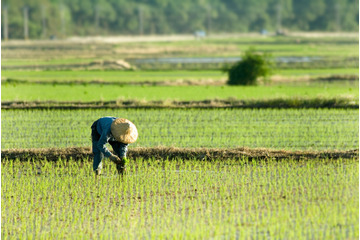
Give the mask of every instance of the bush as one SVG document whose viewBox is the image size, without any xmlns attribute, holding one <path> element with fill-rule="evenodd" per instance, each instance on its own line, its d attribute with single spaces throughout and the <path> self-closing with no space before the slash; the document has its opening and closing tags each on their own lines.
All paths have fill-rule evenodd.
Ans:
<svg viewBox="0 0 360 240">
<path fill-rule="evenodd" d="M 229 78 L 227 84 L 232 85 L 257 85 L 257 79 L 260 77 L 266 77 L 270 75 L 272 62 L 269 54 L 264 54 L 262 55 L 255 53 L 255 49 L 251 48 L 247 50 L 240 61 L 227 70 Z"/>
</svg>

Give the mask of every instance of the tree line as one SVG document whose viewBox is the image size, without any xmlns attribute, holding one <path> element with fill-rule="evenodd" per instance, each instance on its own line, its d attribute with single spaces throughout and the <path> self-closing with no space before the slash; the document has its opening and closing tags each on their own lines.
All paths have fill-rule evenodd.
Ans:
<svg viewBox="0 0 360 240">
<path fill-rule="evenodd" d="M 251 32 L 266 30 L 270 32 L 277 31 L 358 31 L 359 17 L 359 8 L 357 0 L 256 0 L 252 1 L 246 0 L 183 0 L 179 1 L 171 0 L 2 0 L 2 38 L 16 39 L 23 38 L 30 38 L 34 39 L 54 37 L 101 35 L 133 35 L 166 34 L 187 34 L 202 30 L 209 34 Z"/>
</svg>

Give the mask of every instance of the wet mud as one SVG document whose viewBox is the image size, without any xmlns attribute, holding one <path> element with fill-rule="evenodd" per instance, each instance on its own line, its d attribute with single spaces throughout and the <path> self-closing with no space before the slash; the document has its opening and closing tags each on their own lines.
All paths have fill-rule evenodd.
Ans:
<svg viewBox="0 0 360 240">
<path fill-rule="evenodd" d="M 290 158 L 296 160 L 309 160 L 318 159 L 333 160 L 340 159 L 359 158 L 359 149 L 349 150 L 303 151 L 292 151 L 267 149 L 233 148 L 229 149 L 217 148 L 186 148 L 164 147 L 151 147 L 147 148 L 143 147 L 138 147 L 136 148 L 130 148 L 127 155 L 129 159 L 135 159 L 139 158 L 144 159 L 172 160 L 177 159 L 181 159 L 185 160 L 189 159 L 206 160 L 242 159 L 246 158 L 250 160 L 256 159 L 261 160 L 268 160 L 272 159 L 279 160 L 285 160 Z M 92 161 L 92 155 L 91 148 L 87 147 L 76 147 L 72 148 L 58 148 L 36 149 L 9 149 L 1 151 L 1 160 L 10 159 L 14 160 L 27 161 L 31 160 L 36 161 L 41 161 L 45 160 L 50 161 L 56 161 L 60 159 L 65 160 L 88 161 Z"/>
</svg>

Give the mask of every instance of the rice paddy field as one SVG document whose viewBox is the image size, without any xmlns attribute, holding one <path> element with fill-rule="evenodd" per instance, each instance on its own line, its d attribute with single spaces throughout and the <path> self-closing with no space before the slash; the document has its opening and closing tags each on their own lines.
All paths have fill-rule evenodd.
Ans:
<svg viewBox="0 0 360 240">
<path fill-rule="evenodd" d="M 203 40 L 125 42 L 77 41 L 73 39 L 50 41 L 11 41 L 2 43 L 1 138 L 1 238 L 6 239 L 359 239 L 359 123 L 358 34 L 344 37 L 264 36 L 244 36 L 210 37 Z M 315 62 L 278 63 L 271 77 L 257 86 L 231 87 L 225 84 L 227 76 L 223 69 L 226 64 L 137 64 L 141 59 L 237 57 L 252 45 L 259 51 L 271 53 L 275 57 L 295 57 L 317 59 Z M 102 116 L 115 116 L 129 119 L 138 127 L 139 139 L 129 146 L 129 161 L 124 175 L 118 175 L 114 165 L 106 158 L 101 178 L 93 178 L 90 127 L 93 122 Z M 130 70 L 116 64 L 119 59 L 132 65 Z M 199 154 L 179 154 L 186 151 Z"/>
<path fill-rule="evenodd" d="M 34 65 L 69 64 L 90 62 L 101 59 L 107 60 L 116 58 L 129 59 L 135 59 L 169 57 L 220 57 L 239 56 L 244 51 L 250 47 L 255 47 L 262 52 L 268 52 L 275 56 L 312 56 L 336 59 L 340 57 L 342 59 L 350 57 L 358 58 L 359 48 L 358 43 L 359 37 L 357 33 L 346 36 L 332 36 L 310 37 L 296 35 L 284 37 L 278 36 L 235 36 L 214 36 L 200 41 L 196 39 L 189 39 L 185 41 L 170 40 L 168 41 L 151 41 L 135 42 L 131 40 L 126 42 L 118 41 L 106 42 L 106 38 L 102 41 L 98 39 L 90 39 L 87 41 L 78 41 L 70 39 L 66 41 L 10 41 L 6 43 L 2 43 L 2 59 L 7 61 L 1 64 L 5 67 L 16 65 Z"/>
<path fill-rule="evenodd" d="M 1 96 L 2 101 L 50 101 L 79 101 L 83 102 L 94 101 L 129 100 L 148 101 L 163 101 L 167 100 L 190 101 L 194 101 L 214 99 L 235 99 L 248 100 L 253 99 L 262 100 L 284 98 L 282 99 L 299 98 L 315 99 L 346 98 L 358 102 L 359 96 L 359 87 L 352 84 L 336 84 L 328 86 L 321 85 L 313 86 L 262 86 L 252 87 L 206 86 L 142 86 L 100 85 L 44 85 L 22 84 L 3 84 Z"/>
<path fill-rule="evenodd" d="M 47 162 L 42 163 L 3 161 L 1 178 L 2 186 L 2 238 L 7 239 L 61 239 L 188 239 L 357 239 L 359 228 L 358 215 L 359 209 L 358 160 L 353 159 L 333 161 L 313 159 L 309 161 L 300 162 L 289 159 L 282 162 L 270 161 L 264 162 L 260 161 L 234 160 L 203 162 L 197 160 L 179 161 L 159 161 L 155 159 L 138 159 L 130 163 L 126 176 L 122 178 L 114 174 L 115 168 L 109 165 L 100 181 L 94 183 L 90 163 L 59 161 L 55 164 Z"/>
<path fill-rule="evenodd" d="M 51 148 L 82 147 L 91 145 L 90 137 L 90 127 L 92 122 L 103 116 L 122 116 L 128 119 L 132 119 L 139 131 L 139 139 L 131 147 L 153 147 L 160 146 L 190 148 L 202 147 L 215 148 L 229 148 L 238 147 L 284 149 L 289 150 L 325 150 L 334 149 L 343 150 L 356 149 L 359 144 L 359 111 L 351 109 L 259 109 L 184 109 L 121 109 L 117 110 L 109 109 L 86 110 L 2 110 L 2 138 L 1 145 L 2 149 L 25 148 Z"/>
</svg>

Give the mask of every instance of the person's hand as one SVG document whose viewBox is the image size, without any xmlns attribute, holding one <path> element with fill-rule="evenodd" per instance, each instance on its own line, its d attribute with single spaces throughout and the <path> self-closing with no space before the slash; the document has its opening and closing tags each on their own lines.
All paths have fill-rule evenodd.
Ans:
<svg viewBox="0 0 360 240">
<path fill-rule="evenodd" d="M 115 155 L 111 155 L 109 158 L 111 161 L 117 164 L 121 163 L 121 159 L 117 156 Z"/>
<path fill-rule="evenodd" d="M 117 170 L 119 175 L 123 175 L 126 171 L 126 167 L 122 164 L 117 164 L 116 167 Z"/>
</svg>

